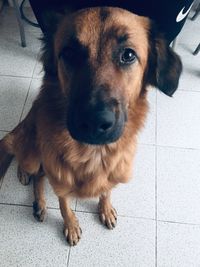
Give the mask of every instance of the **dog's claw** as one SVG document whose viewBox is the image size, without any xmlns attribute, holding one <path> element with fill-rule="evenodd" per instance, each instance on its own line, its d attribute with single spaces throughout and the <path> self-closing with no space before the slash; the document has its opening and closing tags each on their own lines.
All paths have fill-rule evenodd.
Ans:
<svg viewBox="0 0 200 267">
<path fill-rule="evenodd" d="M 110 208 L 106 208 L 106 207 L 100 209 L 99 216 L 100 216 L 100 220 L 103 224 L 107 226 L 108 229 L 111 229 L 115 228 L 117 221 L 117 213 L 115 209 L 111 206 Z"/>
<path fill-rule="evenodd" d="M 28 185 L 30 182 L 30 178 L 31 178 L 29 174 L 24 171 L 18 166 L 17 175 L 20 182 L 24 185 Z"/>
<path fill-rule="evenodd" d="M 81 237 L 82 231 L 78 224 L 77 224 L 72 226 L 72 225 L 65 228 L 64 230 L 64 234 L 66 238 L 66 239 L 70 246 L 76 246 L 79 241 Z"/>
<path fill-rule="evenodd" d="M 43 208 L 39 206 L 38 202 L 34 201 L 33 204 L 33 214 L 36 220 L 40 222 L 43 222 L 46 218 L 46 209 L 44 206 Z"/>
</svg>

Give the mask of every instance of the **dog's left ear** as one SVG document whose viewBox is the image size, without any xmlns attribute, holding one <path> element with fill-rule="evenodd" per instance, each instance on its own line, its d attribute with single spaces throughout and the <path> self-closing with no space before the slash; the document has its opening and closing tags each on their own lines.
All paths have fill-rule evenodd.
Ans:
<svg viewBox="0 0 200 267">
<path fill-rule="evenodd" d="M 158 34 L 154 34 L 154 38 L 150 37 L 149 55 L 147 76 L 148 81 L 151 85 L 155 86 L 164 93 L 171 97 L 178 87 L 179 79 L 180 75 L 182 71 L 182 65 L 180 57 L 172 50 L 162 36 L 158 36 Z"/>
</svg>

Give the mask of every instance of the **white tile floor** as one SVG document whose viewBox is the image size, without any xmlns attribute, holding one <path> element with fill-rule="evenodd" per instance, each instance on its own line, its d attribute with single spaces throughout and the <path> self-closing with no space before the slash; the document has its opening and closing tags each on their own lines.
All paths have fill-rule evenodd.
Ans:
<svg viewBox="0 0 200 267">
<path fill-rule="evenodd" d="M 139 141 L 138 152 L 133 170 L 134 178 L 129 184 L 118 186 L 113 193 L 113 203 L 119 213 L 118 224 L 115 230 L 109 231 L 100 225 L 96 213 L 96 200 L 90 201 L 73 201 L 72 206 L 76 212 L 83 230 L 83 236 L 78 246 L 71 248 L 66 244 L 62 232 L 62 222 L 57 201 L 49 186 L 47 188 L 48 218 L 44 223 L 38 223 L 33 218 L 31 205 L 33 200 L 32 191 L 32 186 L 23 187 L 18 181 L 16 175 L 16 161 L 13 162 L 4 179 L 0 184 L 0 267 L 17 266 L 52 266 L 99 267 L 103 266 L 148 267 L 152 266 L 165 267 L 200 267 L 200 261 L 200 54 L 194 57 L 191 53 L 200 41 L 200 16 L 195 22 L 188 21 L 178 39 L 177 51 L 181 54 L 184 65 L 184 70 L 178 91 L 172 99 L 154 90 L 149 93 L 149 98 L 151 109 L 145 128 L 140 135 Z M 40 36 L 39 30 L 26 26 L 27 47 L 22 49 L 19 43 L 19 37 L 17 25 L 12 10 L 7 10 L 0 18 L 0 137 L 13 128 L 27 113 L 41 83 L 41 67 L 37 60 L 41 43 L 36 38 Z"/>
</svg>

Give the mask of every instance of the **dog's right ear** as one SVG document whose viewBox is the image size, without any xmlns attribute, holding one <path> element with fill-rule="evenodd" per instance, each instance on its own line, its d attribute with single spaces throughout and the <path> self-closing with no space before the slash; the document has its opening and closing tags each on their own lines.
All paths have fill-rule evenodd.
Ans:
<svg viewBox="0 0 200 267">
<path fill-rule="evenodd" d="M 168 96 L 172 96 L 178 87 L 179 80 L 182 69 L 182 64 L 179 56 L 171 49 L 162 35 L 157 31 L 156 27 L 153 23 L 150 31 L 149 38 L 149 57 L 148 61 L 147 80 L 149 84 L 156 87 Z"/>
<path fill-rule="evenodd" d="M 57 68 L 55 63 L 54 52 L 54 37 L 58 26 L 65 14 L 64 12 L 60 13 L 61 12 L 47 11 L 42 15 L 43 30 L 44 36 L 40 39 L 43 41 L 42 54 L 40 60 L 41 60 L 43 64 L 43 68 L 46 75 L 56 76 L 57 74 Z"/>
</svg>

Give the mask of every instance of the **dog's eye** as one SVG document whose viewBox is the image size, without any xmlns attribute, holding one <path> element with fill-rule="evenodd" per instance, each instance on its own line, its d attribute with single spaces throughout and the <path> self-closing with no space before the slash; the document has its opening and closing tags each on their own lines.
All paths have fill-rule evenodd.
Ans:
<svg viewBox="0 0 200 267">
<path fill-rule="evenodd" d="M 125 48 L 122 52 L 120 56 L 120 63 L 123 64 L 130 64 L 134 63 L 137 57 L 136 58 L 136 53 L 130 48 Z"/>
</svg>

